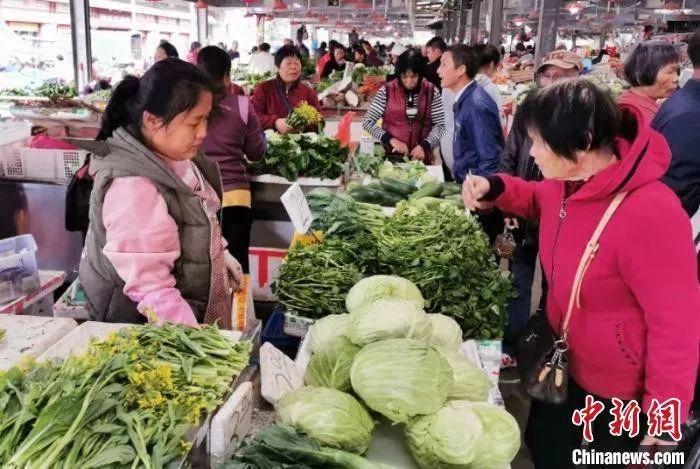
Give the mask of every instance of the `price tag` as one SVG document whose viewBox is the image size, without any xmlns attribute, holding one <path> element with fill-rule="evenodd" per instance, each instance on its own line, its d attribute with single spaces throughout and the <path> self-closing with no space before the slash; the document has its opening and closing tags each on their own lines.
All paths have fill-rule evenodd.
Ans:
<svg viewBox="0 0 700 469">
<path fill-rule="evenodd" d="M 299 233 L 307 233 L 311 225 L 313 218 L 306 198 L 298 183 L 294 183 L 280 198 L 293 224 L 295 230 Z"/>
</svg>

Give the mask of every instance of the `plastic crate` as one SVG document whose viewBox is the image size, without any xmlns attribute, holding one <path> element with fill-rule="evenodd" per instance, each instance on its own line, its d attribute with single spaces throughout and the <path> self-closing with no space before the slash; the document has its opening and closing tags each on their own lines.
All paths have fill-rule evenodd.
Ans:
<svg viewBox="0 0 700 469">
<path fill-rule="evenodd" d="M 284 333 L 285 313 L 280 310 L 275 310 L 272 314 L 263 328 L 261 340 L 262 343 L 269 342 L 275 347 L 293 360 L 297 353 L 301 340 L 300 338 L 291 336 Z"/>
<path fill-rule="evenodd" d="M 72 176 L 83 164 L 88 152 L 81 150 L 65 150 L 24 148 L 21 152 L 21 161 L 23 169 L 23 176 L 27 178 L 49 179 L 63 181 L 69 180 Z"/>
<path fill-rule="evenodd" d="M 31 134 L 31 126 L 25 122 L 0 122 L 0 176 L 21 177 L 24 175 L 21 161 L 21 151 L 25 146 Z"/>
<path fill-rule="evenodd" d="M 32 234 L 28 234 L 0 240 L 0 304 L 12 301 L 39 288 L 40 284 L 36 258 L 37 245 Z"/>
</svg>

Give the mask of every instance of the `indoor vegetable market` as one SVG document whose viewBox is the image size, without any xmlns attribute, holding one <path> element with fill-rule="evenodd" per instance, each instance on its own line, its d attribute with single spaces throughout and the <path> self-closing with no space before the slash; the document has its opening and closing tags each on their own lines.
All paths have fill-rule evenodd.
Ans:
<svg viewBox="0 0 700 469">
<path fill-rule="evenodd" d="M 608 469 L 700 469 L 700 0 L 0 0 L 0 467 L 11 469 Z"/>
</svg>

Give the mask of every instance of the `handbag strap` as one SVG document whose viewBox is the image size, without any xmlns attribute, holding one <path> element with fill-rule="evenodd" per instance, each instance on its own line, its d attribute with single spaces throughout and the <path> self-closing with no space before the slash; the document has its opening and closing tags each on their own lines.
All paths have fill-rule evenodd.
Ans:
<svg viewBox="0 0 700 469">
<path fill-rule="evenodd" d="M 581 259 L 576 272 L 570 296 L 567 310 L 560 334 L 560 341 L 566 348 L 569 329 L 569 323 L 574 307 L 580 308 L 580 295 L 583 279 L 587 270 L 595 256 L 599 248 L 599 239 L 603 231 L 617 209 L 627 195 L 627 192 L 621 192 L 616 195 L 607 208 L 587 245 Z"/>
</svg>

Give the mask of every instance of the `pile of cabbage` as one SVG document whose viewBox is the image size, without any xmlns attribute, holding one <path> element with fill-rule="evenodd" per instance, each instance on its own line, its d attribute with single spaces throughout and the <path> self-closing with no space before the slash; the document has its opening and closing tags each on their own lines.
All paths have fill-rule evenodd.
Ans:
<svg viewBox="0 0 700 469">
<path fill-rule="evenodd" d="M 512 461 L 520 446 L 520 433 L 515 419 L 504 410 L 486 402 L 491 384 L 485 373 L 459 352 L 463 333 L 456 322 L 447 316 L 424 313 L 425 301 L 418 288 L 408 280 L 393 276 L 373 276 L 359 281 L 350 291 L 346 299 L 347 314 L 330 315 L 319 320 L 310 329 L 309 343 L 312 354 L 305 375 L 306 387 L 287 394 L 278 402 L 276 410 L 277 422 L 303 432 L 321 445 L 362 455 L 369 449 L 376 419 L 385 418 L 395 424 L 404 425 L 407 444 L 421 468 L 481 469 L 504 467 Z"/>
</svg>

